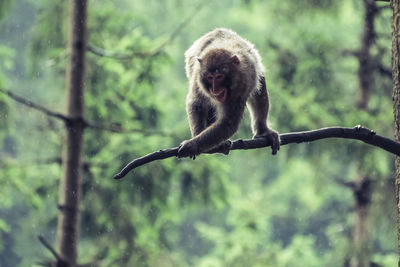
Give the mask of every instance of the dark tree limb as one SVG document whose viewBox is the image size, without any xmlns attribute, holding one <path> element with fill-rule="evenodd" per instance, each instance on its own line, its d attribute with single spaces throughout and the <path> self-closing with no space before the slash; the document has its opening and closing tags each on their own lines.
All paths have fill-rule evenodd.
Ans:
<svg viewBox="0 0 400 267">
<path fill-rule="evenodd" d="M 0 92 L 8 96 L 17 102 L 46 114 L 46 115 L 60 119 L 64 121 L 65 122 L 66 122 L 70 119 L 68 117 L 60 113 L 54 112 L 42 106 L 22 97 L 15 94 L 8 90 L 0 88 Z"/>
<path fill-rule="evenodd" d="M 61 257 L 45 238 L 43 236 L 39 235 L 38 238 L 39 240 L 46 249 L 48 249 L 55 258 L 56 260 L 56 262 L 50 261 L 51 262 L 47 262 L 37 263 L 40 265 L 45 266 L 49 266 L 66 267 L 71 266 L 65 260 L 61 258 Z M 98 266 L 100 265 L 96 262 L 89 262 L 91 263 L 79 264 L 78 263 L 77 267 L 91 267 Z"/>
<path fill-rule="evenodd" d="M 82 118 L 72 118 L 63 114 L 53 111 L 43 106 L 33 102 L 32 101 L 17 95 L 6 89 L 0 88 L 0 93 L 2 93 L 19 103 L 43 113 L 49 116 L 57 119 L 61 119 L 64 123 L 70 126 L 75 123 L 81 123 L 85 127 L 106 131 L 114 133 L 141 133 L 145 135 L 157 134 L 163 136 L 174 136 L 173 134 L 165 133 L 158 131 L 151 131 L 140 129 L 125 129 L 121 127 L 119 123 L 111 123 L 110 125 L 106 125 L 98 122 L 88 121 Z"/>
<path fill-rule="evenodd" d="M 371 145 L 379 147 L 395 155 L 400 156 L 400 144 L 390 139 L 378 135 L 373 131 L 360 126 L 356 126 L 352 128 L 330 127 L 309 131 L 288 133 L 280 135 L 281 141 L 281 146 L 292 143 L 297 143 L 310 142 L 327 138 L 342 138 L 359 140 Z M 171 157 L 177 156 L 178 147 L 161 150 L 151 153 L 140 158 L 135 159 L 125 166 L 119 173 L 114 176 L 114 179 L 120 179 L 122 178 L 133 169 L 156 160 L 160 160 Z M 230 150 L 243 150 L 260 148 L 270 146 L 269 141 L 260 137 L 259 139 L 243 140 L 240 139 L 232 142 Z M 218 152 L 213 151 L 207 152 L 209 154 L 216 153 Z"/>
<path fill-rule="evenodd" d="M 380 74 L 389 78 L 392 78 L 392 73 L 390 69 L 388 68 L 387 68 L 381 64 L 379 64 L 378 63 L 377 68 Z"/>
<path fill-rule="evenodd" d="M 54 248 L 51 246 L 43 236 L 39 235 L 38 237 L 39 241 L 44 245 L 42 246 L 46 247 L 57 260 L 60 260 L 61 258 Z"/>
</svg>

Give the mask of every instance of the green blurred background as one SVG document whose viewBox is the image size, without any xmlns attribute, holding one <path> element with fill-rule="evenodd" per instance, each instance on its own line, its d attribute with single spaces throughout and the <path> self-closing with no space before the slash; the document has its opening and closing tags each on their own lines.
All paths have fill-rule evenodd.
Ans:
<svg viewBox="0 0 400 267">
<path fill-rule="evenodd" d="M 147 164 L 135 170 L 122 180 L 115 181 L 111 177 L 132 159 L 163 148 L 174 147 L 190 136 L 185 110 L 185 100 L 188 85 L 184 71 L 184 51 L 201 35 L 217 27 L 230 28 L 255 44 L 263 59 L 271 101 L 270 124 L 281 133 L 333 126 L 351 127 L 360 124 L 388 137 L 393 138 L 392 82 L 390 77 L 391 45 L 390 10 L 387 3 L 373 4 L 379 9 L 374 18 L 374 39 L 368 43 L 370 60 L 374 66 L 369 74 L 369 98 L 360 106 L 360 61 L 356 51 L 362 49 L 365 24 L 365 2 L 358 0 L 299 0 L 295 1 L 251 0 L 186 1 L 182 0 L 90 0 L 88 8 L 88 44 L 110 56 L 99 56 L 87 51 L 86 94 L 86 120 L 125 130 L 113 132 L 90 128 L 85 131 L 79 260 L 102 266 L 350 266 L 361 253 L 366 266 L 395 266 L 397 259 L 396 218 L 394 188 L 394 157 L 383 151 L 356 141 L 341 139 L 328 139 L 306 144 L 283 146 L 275 157 L 269 149 L 235 151 L 228 155 L 201 155 L 194 161 L 187 159 L 168 159 Z M 0 266 L 34 266 L 53 257 L 37 238 L 40 234 L 54 244 L 57 219 L 58 182 L 61 176 L 61 155 L 64 133 L 63 123 L 0 94 Z M 0 87 L 57 112 L 65 111 L 65 81 L 68 2 L 49 0 L 0 0 Z M 366 211 L 364 247 L 361 252 L 354 237 L 360 205 L 360 193 L 368 199 L 361 206 Z M 248 111 L 234 138 L 252 138 Z M 369 183 L 366 191 L 363 186 L 366 179 Z"/>
</svg>

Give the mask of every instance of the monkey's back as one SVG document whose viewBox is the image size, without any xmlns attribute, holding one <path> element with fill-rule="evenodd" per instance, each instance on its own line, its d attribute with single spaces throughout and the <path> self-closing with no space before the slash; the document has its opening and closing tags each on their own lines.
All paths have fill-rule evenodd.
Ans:
<svg viewBox="0 0 400 267">
<path fill-rule="evenodd" d="M 194 72 L 193 71 L 196 66 L 195 63 L 198 57 L 202 57 L 207 54 L 210 50 L 217 49 L 226 49 L 239 56 L 242 62 L 247 65 L 253 65 L 248 67 L 252 68 L 259 74 L 264 73 L 264 68 L 261 61 L 261 58 L 257 50 L 255 49 L 253 44 L 241 37 L 235 32 L 231 30 L 222 28 L 218 28 L 208 33 L 207 33 L 195 41 L 191 47 L 185 52 L 186 72 L 187 77 L 190 78 Z"/>
</svg>

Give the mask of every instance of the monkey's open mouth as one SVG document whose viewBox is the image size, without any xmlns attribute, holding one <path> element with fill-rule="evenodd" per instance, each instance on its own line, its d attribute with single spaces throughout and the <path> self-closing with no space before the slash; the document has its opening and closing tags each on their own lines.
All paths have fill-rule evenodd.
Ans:
<svg viewBox="0 0 400 267">
<path fill-rule="evenodd" d="M 216 98 L 218 101 L 223 102 L 225 101 L 227 96 L 227 92 L 226 88 L 220 88 L 220 90 L 215 91 L 211 89 L 210 92 L 214 98 Z"/>
</svg>

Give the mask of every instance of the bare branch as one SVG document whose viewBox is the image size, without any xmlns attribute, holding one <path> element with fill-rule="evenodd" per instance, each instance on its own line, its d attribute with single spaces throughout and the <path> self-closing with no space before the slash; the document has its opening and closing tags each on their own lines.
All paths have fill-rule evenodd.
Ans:
<svg viewBox="0 0 400 267">
<path fill-rule="evenodd" d="M 173 137 L 173 134 L 164 133 L 159 131 L 149 131 L 141 129 L 124 129 L 116 123 L 111 123 L 111 125 L 106 125 L 96 122 L 90 122 L 81 118 L 71 118 L 60 113 L 52 111 L 47 108 L 15 94 L 8 90 L 0 88 L 0 92 L 8 96 L 17 102 L 34 109 L 39 111 L 51 117 L 63 120 L 68 126 L 72 123 L 82 123 L 85 127 L 112 132 L 113 133 L 140 133 L 150 135 L 157 134 L 163 136 L 169 136 Z"/>
<path fill-rule="evenodd" d="M 42 106 L 24 98 L 16 95 L 10 91 L 5 89 L 0 88 L 0 92 L 9 96 L 9 97 L 22 104 L 37 110 L 49 116 L 57 118 L 62 120 L 65 122 L 69 121 L 69 118 L 66 116 L 60 113 L 54 112 Z"/>
<path fill-rule="evenodd" d="M 70 266 L 56 251 L 43 236 L 39 235 L 38 237 L 39 241 L 43 244 L 44 247 L 48 249 L 55 258 L 57 262 L 56 263 L 52 262 L 44 262 L 40 264 L 43 266 L 61 266 L 65 267 Z M 89 262 L 91 263 L 80 264 L 76 265 L 79 267 L 83 267 L 100 266 L 98 262 Z"/>
<path fill-rule="evenodd" d="M 51 252 L 58 262 L 59 261 L 63 261 L 59 254 L 55 251 L 55 250 L 47 241 L 43 236 L 39 235 L 38 238 L 41 243 Z"/>
<path fill-rule="evenodd" d="M 123 60 L 128 60 L 134 58 L 141 58 L 152 57 L 157 55 L 162 52 L 164 48 L 172 42 L 179 34 L 183 29 L 195 16 L 204 5 L 206 1 L 200 1 L 199 3 L 188 15 L 176 28 L 164 42 L 154 49 L 149 51 L 137 51 L 129 53 L 119 52 L 107 50 L 92 45 L 88 45 L 87 48 L 88 51 L 98 56 L 103 57 L 108 57 Z"/>
<path fill-rule="evenodd" d="M 392 71 L 381 64 L 378 64 L 376 67 L 380 74 L 389 78 L 392 78 Z"/>
<path fill-rule="evenodd" d="M 356 126 L 353 128 L 331 127 L 309 131 L 288 133 L 280 135 L 281 141 L 281 146 L 292 143 L 297 143 L 310 142 L 327 138 L 342 138 L 359 140 L 371 145 L 376 146 L 396 155 L 400 156 L 400 144 L 390 139 L 383 137 L 368 129 L 360 126 Z M 125 166 L 119 173 L 114 176 L 114 179 L 120 179 L 122 178 L 133 169 L 156 160 L 160 160 L 178 155 L 178 147 L 156 151 L 140 158 L 135 159 Z M 259 139 L 245 140 L 237 140 L 232 142 L 231 150 L 237 150 L 241 149 L 243 150 L 260 148 L 270 146 L 269 141 L 263 138 L 257 138 Z M 211 154 L 217 152 L 205 152 Z"/>
</svg>

